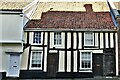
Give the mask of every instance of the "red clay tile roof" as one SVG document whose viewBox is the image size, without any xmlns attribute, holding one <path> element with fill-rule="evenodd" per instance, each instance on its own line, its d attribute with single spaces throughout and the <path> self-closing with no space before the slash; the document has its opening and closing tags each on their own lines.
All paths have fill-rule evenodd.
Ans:
<svg viewBox="0 0 120 80">
<path fill-rule="evenodd" d="M 111 30 L 115 29 L 115 27 L 109 12 L 77 12 L 61 11 L 50 11 L 42 14 L 42 18 L 39 20 L 31 20 L 29 24 L 28 24 L 26 28 L 28 29 L 33 28 L 48 29 L 46 28 L 53 29 L 51 28 L 60 29 L 87 29 L 85 28 L 90 29 L 88 28 L 93 29 L 113 29 Z"/>
</svg>

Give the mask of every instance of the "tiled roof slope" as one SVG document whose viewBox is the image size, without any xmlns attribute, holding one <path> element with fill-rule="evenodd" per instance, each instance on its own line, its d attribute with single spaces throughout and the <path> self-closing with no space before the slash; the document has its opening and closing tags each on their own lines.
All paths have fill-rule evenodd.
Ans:
<svg viewBox="0 0 120 80">
<path fill-rule="evenodd" d="M 49 11 L 47 12 L 42 14 L 42 15 L 41 19 L 37 20 L 31 20 L 29 24 L 28 24 L 26 28 L 28 29 L 33 28 L 48 29 L 48 28 L 53 29 L 87 29 L 85 28 L 90 29 L 110 29 L 114 30 L 115 28 L 115 27 L 109 12 L 80 12 L 64 11 Z"/>
<path fill-rule="evenodd" d="M 109 11 L 109 8 L 107 4 L 105 3 L 107 2 L 39 2 L 39 3 L 34 15 L 33 15 L 32 19 L 41 19 L 42 12 L 46 12 L 50 10 L 53 11 L 86 11 L 84 7 L 82 7 L 86 4 L 92 4 L 93 5 L 92 8 L 93 6 L 93 11 L 96 12 L 100 12 Z"/>
<path fill-rule="evenodd" d="M 0 10 L 22 10 L 22 8 L 29 4 L 29 3 L 33 1 L 31 0 L 0 0 Z"/>
</svg>

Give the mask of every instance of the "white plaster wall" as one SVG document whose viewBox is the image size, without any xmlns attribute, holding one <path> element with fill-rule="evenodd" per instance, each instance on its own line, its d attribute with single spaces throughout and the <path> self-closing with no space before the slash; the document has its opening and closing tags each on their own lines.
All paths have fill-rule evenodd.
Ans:
<svg viewBox="0 0 120 80">
<path fill-rule="evenodd" d="M 76 33 L 73 33 L 73 37 L 74 35 L 73 39 L 74 43 L 74 47 L 72 48 L 76 49 L 76 45 L 78 44 L 77 41 L 77 37 Z"/>
<path fill-rule="evenodd" d="M 29 48 L 31 47 L 27 47 L 24 51 L 24 53 L 22 53 L 21 61 L 21 65 L 20 69 L 23 70 L 27 70 L 28 61 L 29 53 Z"/>
<path fill-rule="evenodd" d="M 71 48 L 71 33 L 68 32 L 67 35 L 67 47 L 68 49 Z"/>
<path fill-rule="evenodd" d="M 30 32 L 29 35 L 29 43 L 32 44 L 33 42 L 33 32 Z"/>
<path fill-rule="evenodd" d="M 0 57 L 1 55 L 0 62 L 0 72 L 5 72 L 7 70 L 8 62 L 8 54 L 7 54 L 3 51 L 2 46 L 1 48 L 0 46 L 1 50 L 0 53 L 1 51 Z"/>
<path fill-rule="evenodd" d="M 74 56 L 73 54 L 74 58 L 74 70 L 72 71 L 77 72 L 77 51 L 74 51 Z"/>
<path fill-rule="evenodd" d="M 31 50 L 43 50 L 43 47 L 37 47 L 33 46 L 32 45 Z"/>
<path fill-rule="evenodd" d="M 106 46 L 104 47 L 109 48 L 108 41 L 108 33 L 105 33 L 105 42 Z"/>
<path fill-rule="evenodd" d="M 69 51 L 67 51 L 67 72 L 71 72 L 71 64 L 72 66 L 71 61 L 71 52 Z"/>
<path fill-rule="evenodd" d="M 103 48 L 103 33 L 100 33 L 100 48 Z"/>
<path fill-rule="evenodd" d="M 114 46 L 113 35 L 113 33 L 110 33 L 110 48 L 113 48 Z"/>
<path fill-rule="evenodd" d="M 95 46 L 98 46 L 98 33 L 95 33 Z"/>
<path fill-rule="evenodd" d="M 118 41 L 118 35 L 119 34 L 115 33 L 115 38 L 116 42 L 115 40 L 116 44 L 116 47 L 115 45 L 116 49 L 116 76 L 120 75 L 119 74 L 118 61 L 118 43 L 117 45 Z"/>
<path fill-rule="evenodd" d="M 24 32 L 24 37 L 23 40 L 24 38 L 24 43 L 27 43 L 27 32 Z"/>
<path fill-rule="evenodd" d="M 0 72 L 4 72 L 7 71 L 8 65 L 8 55 L 10 55 L 5 53 L 8 52 L 23 52 L 21 51 L 22 49 L 22 48 L 21 44 L 0 44 L 0 53 L 1 51 L 0 56 L 3 58 L 0 58 L 1 59 L 0 62 Z"/>
<path fill-rule="evenodd" d="M 48 35 L 47 31 L 46 33 L 45 31 L 45 43 L 43 44 L 47 45 Z"/>
<path fill-rule="evenodd" d="M 65 56 L 64 51 L 60 51 L 59 54 L 59 61 L 58 72 L 64 72 L 65 70 L 64 65 L 65 67 Z"/>
<path fill-rule="evenodd" d="M 53 48 L 54 44 L 54 32 L 51 32 L 50 35 L 50 48 Z"/>
<path fill-rule="evenodd" d="M 44 52 L 45 50 L 44 59 L 44 72 L 48 71 L 47 70 L 47 47 L 45 47 L 45 48 Z"/>
<path fill-rule="evenodd" d="M 22 17 L 19 16 L 21 15 L 12 15 L 8 14 L 4 15 L 0 14 L 0 21 L 2 21 L 2 26 L 0 26 L 0 29 L 3 29 L 1 30 L 2 32 L 2 40 L 0 37 L 0 42 L 12 42 L 10 41 L 15 42 L 20 41 L 18 42 L 22 41 L 23 33 L 23 28 Z"/>
<path fill-rule="evenodd" d="M 78 48 L 81 49 L 82 47 L 82 40 L 81 36 L 82 38 L 82 33 L 79 33 L 79 43 Z"/>
</svg>

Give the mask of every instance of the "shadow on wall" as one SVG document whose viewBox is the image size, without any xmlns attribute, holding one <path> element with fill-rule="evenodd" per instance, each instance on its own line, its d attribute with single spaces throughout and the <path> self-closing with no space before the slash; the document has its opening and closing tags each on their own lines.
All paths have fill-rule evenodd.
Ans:
<svg viewBox="0 0 120 80">
<path fill-rule="evenodd" d="M 2 73 L 0 73 L 0 80 L 2 79 Z"/>
</svg>

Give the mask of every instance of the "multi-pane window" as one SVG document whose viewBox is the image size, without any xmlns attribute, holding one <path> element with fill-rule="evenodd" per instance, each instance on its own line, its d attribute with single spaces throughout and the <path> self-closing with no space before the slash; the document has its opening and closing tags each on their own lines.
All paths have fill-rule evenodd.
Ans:
<svg viewBox="0 0 120 80">
<path fill-rule="evenodd" d="M 93 46 L 94 44 L 94 34 L 91 32 L 86 32 L 85 35 L 84 39 L 85 45 L 86 46 Z"/>
<path fill-rule="evenodd" d="M 92 69 L 92 53 L 90 52 L 81 52 L 80 59 L 80 69 Z"/>
<path fill-rule="evenodd" d="M 42 51 L 32 51 L 31 54 L 31 67 L 30 65 L 31 69 L 41 69 L 42 67 Z"/>
<path fill-rule="evenodd" d="M 40 44 L 41 42 L 41 32 L 34 32 L 33 41 L 34 44 Z"/>
<path fill-rule="evenodd" d="M 61 45 L 62 43 L 61 32 L 54 32 L 54 45 Z"/>
</svg>

